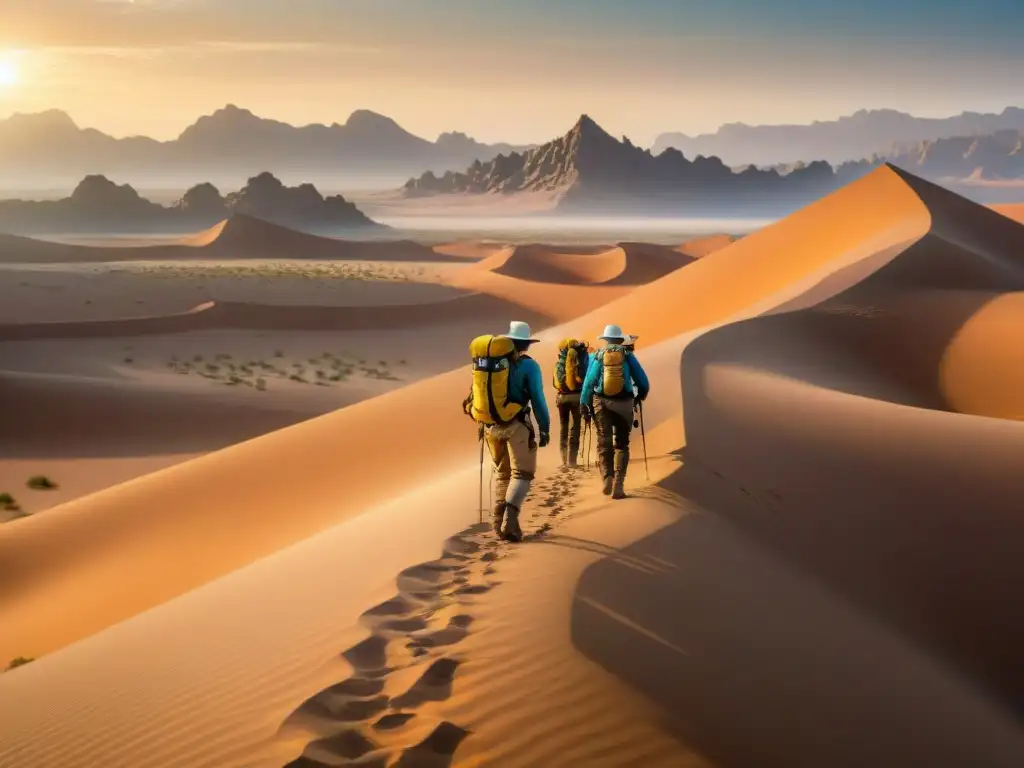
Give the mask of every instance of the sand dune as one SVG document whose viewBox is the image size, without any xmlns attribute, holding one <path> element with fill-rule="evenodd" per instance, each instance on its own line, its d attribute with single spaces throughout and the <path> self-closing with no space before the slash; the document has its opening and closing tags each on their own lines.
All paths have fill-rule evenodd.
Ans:
<svg viewBox="0 0 1024 768">
<path fill-rule="evenodd" d="M 449 539 L 476 517 L 477 443 L 458 405 L 467 389 L 466 372 L 457 370 L 136 480 L 0 528 L 1 656 L 53 654 L 0 678 L 1 759 L 44 765 L 254 766 L 335 764 L 358 758 L 401 764 L 538 765 L 558 754 L 571 764 L 773 766 L 896 764 L 1016 766 L 1024 760 L 1024 742 L 1013 720 L 962 679 L 962 671 L 1005 675 L 1009 695 L 1021 693 L 1009 656 L 1022 639 L 1012 610 L 1022 557 L 1013 521 L 1020 506 L 1021 424 L 974 415 L 995 390 L 970 378 L 971 363 L 999 356 L 999 347 L 977 341 L 1018 314 L 1015 299 L 955 338 L 967 291 L 988 295 L 1018 291 L 1013 260 L 1020 234 L 1015 225 L 885 167 L 794 215 L 643 287 L 546 285 L 585 314 L 543 332 L 533 356 L 550 364 L 559 337 L 594 337 L 608 321 L 639 335 L 655 388 L 645 410 L 655 489 L 646 489 L 641 461 L 631 463 L 629 488 L 642 496 L 613 507 L 554 471 L 554 451 L 542 452 L 530 531 L 537 546 L 496 545 L 476 528 Z M 907 356 L 907 377 L 883 381 L 879 335 L 859 330 L 868 314 L 853 296 L 895 316 L 889 331 L 937 350 L 944 335 L 918 316 L 932 311 L 955 340 L 946 373 L 925 377 L 927 353 Z M 949 670 L 747 539 L 726 518 L 810 567 L 927 646 L 941 648 L 961 669 Z M 530 292 L 543 284 L 474 269 L 474 279 Z M 598 309 L 571 288 L 613 297 Z M 1009 388 L 1001 390 L 1000 413 L 1015 409 Z"/>
<path fill-rule="evenodd" d="M 1010 204 L 995 204 L 988 207 L 999 213 L 1018 222 L 1024 222 L 1024 204 L 1018 203 Z"/>
<path fill-rule="evenodd" d="M 639 243 L 625 243 L 607 248 L 599 246 L 549 246 L 537 244 L 510 246 L 477 263 L 474 268 L 531 282 L 570 285 L 638 285 L 647 283 L 686 265 L 690 260 L 671 248 Z"/>
<path fill-rule="evenodd" d="M 1013 607 L 1024 551 L 1014 520 L 1024 498 L 1019 456 L 1024 450 L 1024 402 L 1018 335 L 1024 279 L 1024 228 L 918 179 L 902 174 L 891 182 L 915 191 L 932 216 L 931 227 L 908 250 L 829 300 L 801 310 L 729 326 L 707 334 L 687 349 L 683 362 L 688 468 L 700 467 L 727 478 L 718 490 L 744 487 L 751 503 L 735 507 L 738 517 L 768 531 L 775 541 L 930 646 L 940 650 L 1012 700 L 1020 701 L 1024 685 L 1018 662 L 1024 627 Z M 695 468 L 683 485 L 692 496 L 701 479 Z"/>
<path fill-rule="evenodd" d="M 678 247 L 676 250 L 685 255 L 694 258 L 700 258 L 723 248 L 738 240 L 738 236 L 726 234 L 715 234 L 687 241 Z"/>
<path fill-rule="evenodd" d="M 205 231 L 181 238 L 169 244 L 109 247 L 56 243 L 9 235 L 0 235 L 0 262 L 43 263 L 197 259 L 280 258 L 338 260 L 436 262 L 464 260 L 409 240 L 385 240 L 357 241 L 328 238 L 301 232 L 243 214 L 238 214 Z"/>
<path fill-rule="evenodd" d="M 7 324 L 0 325 L 0 341 L 58 338 L 124 337 L 192 332 L 197 330 L 234 329 L 306 330 L 310 331 L 397 328 L 450 323 L 470 319 L 486 323 L 499 323 L 511 314 L 522 315 L 531 322 L 541 325 L 550 320 L 544 315 L 485 294 L 473 294 L 444 301 L 407 305 L 348 306 L 292 306 L 229 302 L 207 302 L 181 314 L 106 320 Z"/>
</svg>

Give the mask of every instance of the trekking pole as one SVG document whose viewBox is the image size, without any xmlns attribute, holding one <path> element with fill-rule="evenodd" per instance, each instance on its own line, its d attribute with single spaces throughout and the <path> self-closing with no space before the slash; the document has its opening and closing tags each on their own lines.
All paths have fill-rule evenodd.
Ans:
<svg viewBox="0 0 1024 768">
<path fill-rule="evenodd" d="M 640 425 L 645 465 L 645 472 L 647 481 L 650 481 L 646 443 L 644 425 L 642 401 L 638 403 Z"/>
<path fill-rule="evenodd" d="M 585 468 L 588 472 L 590 468 L 590 453 L 587 440 L 590 429 L 590 425 L 589 420 L 586 420 L 584 424 L 583 438 L 582 445 L 585 456 Z"/>
<path fill-rule="evenodd" d="M 483 484 L 484 444 L 484 435 L 483 424 L 478 429 L 478 435 L 480 444 L 479 465 L 479 498 L 478 523 L 483 523 Z"/>
</svg>

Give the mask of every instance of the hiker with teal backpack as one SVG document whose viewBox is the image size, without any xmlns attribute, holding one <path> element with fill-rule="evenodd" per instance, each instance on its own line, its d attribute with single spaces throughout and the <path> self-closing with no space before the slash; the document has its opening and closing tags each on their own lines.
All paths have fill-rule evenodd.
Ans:
<svg viewBox="0 0 1024 768">
<path fill-rule="evenodd" d="M 577 467 L 580 446 L 581 424 L 580 395 L 584 379 L 590 363 L 588 342 L 568 337 L 560 343 L 558 356 L 553 374 L 553 384 L 556 391 L 556 406 L 559 415 L 560 429 L 560 446 L 562 466 L 572 468 Z"/>
<path fill-rule="evenodd" d="M 649 395 L 649 382 L 645 372 L 632 351 L 624 345 L 627 338 L 618 325 L 607 325 L 600 339 L 607 344 L 594 353 L 582 387 L 581 398 L 581 409 L 584 419 L 593 421 L 598 437 L 598 462 L 603 484 L 602 492 L 616 499 L 625 498 L 624 483 L 629 460 L 629 443 L 634 415 L 634 404 L 642 402 Z"/>
<path fill-rule="evenodd" d="M 531 338 L 528 323 L 511 322 L 509 332 L 501 336 L 486 335 L 474 339 L 470 346 L 473 375 L 472 391 L 463 405 L 464 411 L 479 424 L 496 472 L 495 492 L 497 500 L 494 506 L 492 526 L 496 534 L 508 541 L 521 541 L 523 536 L 519 520 L 519 515 L 536 472 L 538 447 L 544 447 L 549 443 L 550 418 L 543 390 L 543 379 L 540 367 L 527 353 L 530 346 L 538 340 Z M 539 439 L 535 437 L 530 415 L 531 406 L 537 420 Z"/>
</svg>

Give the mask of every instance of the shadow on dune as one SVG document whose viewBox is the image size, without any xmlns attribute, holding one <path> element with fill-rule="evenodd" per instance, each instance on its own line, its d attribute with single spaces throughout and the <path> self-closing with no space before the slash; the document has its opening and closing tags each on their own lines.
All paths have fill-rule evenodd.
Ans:
<svg viewBox="0 0 1024 768">
<path fill-rule="evenodd" d="M 841 602 L 814 581 L 792 569 L 719 516 L 692 511 L 647 538 L 588 568 L 578 586 L 571 617 L 572 642 L 582 653 L 660 707 L 663 727 L 714 765 L 731 768 L 860 768 L 865 765 L 1010 766 L 1021 764 L 1024 748 L 1014 725 L 941 667 Z M 690 486 L 677 476 L 668 481 L 670 486 Z"/>
<path fill-rule="evenodd" d="M 346 404 L 342 399 L 329 405 L 294 400 L 276 407 L 271 401 L 249 402 L 199 394 L 158 391 L 97 381 L 66 380 L 41 377 L 0 377 L 0 419 L 4 433 L 0 440 L 0 457 L 33 458 L 68 458 L 86 455 L 97 458 L 116 458 L 211 451 L 295 424 Z"/>
<path fill-rule="evenodd" d="M 686 445 L 682 465 L 661 486 L 716 513 L 687 514 L 646 539 L 588 569 L 581 580 L 573 612 L 573 640 L 583 653 L 666 709 L 666 727 L 710 758 L 726 766 L 1022 765 L 1024 755 L 1019 719 L 1024 710 L 1024 617 L 1019 608 L 1024 572 L 1024 425 L 1020 419 L 1024 387 L 1009 392 L 1004 380 L 1019 381 L 1024 361 L 1016 330 L 1024 318 L 1024 228 L 939 188 L 897 172 L 929 210 L 931 229 L 907 249 L 847 267 L 790 303 L 791 310 L 720 326 L 696 338 L 683 351 L 680 370 Z M 661 569 L 622 566 L 642 561 L 669 564 Z"/>
<path fill-rule="evenodd" d="M 528 282 L 567 285 L 640 286 L 654 281 L 693 262 L 695 258 L 670 247 L 644 243 L 621 243 L 614 246 L 565 246 L 530 244 L 507 247 L 480 261 L 471 268 L 476 271 L 484 271 Z"/>
</svg>

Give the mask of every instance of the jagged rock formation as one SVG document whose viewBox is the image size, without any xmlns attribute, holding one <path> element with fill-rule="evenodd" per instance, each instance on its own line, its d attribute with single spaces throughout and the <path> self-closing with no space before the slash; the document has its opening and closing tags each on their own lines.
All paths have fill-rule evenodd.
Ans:
<svg viewBox="0 0 1024 768">
<path fill-rule="evenodd" d="M 983 179 L 994 180 L 1017 179 L 1024 177 L 1024 131 L 1008 130 L 985 136 L 969 136 L 940 139 L 899 146 L 881 158 L 917 174 L 934 180 L 957 179 Z"/>
<path fill-rule="evenodd" d="M 632 207 L 650 214 L 667 211 L 679 214 L 683 205 L 688 212 L 722 210 L 742 203 L 746 207 L 782 210 L 825 193 L 868 171 L 871 164 L 850 165 L 837 174 L 827 162 L 816 162 L 799 166 L 787 174 L 750 167 L 737 173 L 715 157 L 686 158 L 678 150 L 670 149 L 657 156 L 632 144 L 627 138 L 616 140 L 585 114 L 566 135 L 528 151 L 499 156 L 488 162 L 475 161 L 464 173 L 426 174 L 407 182 L 403 190 L 408 197 L 450 194 L 553 192 L 560 197 L 558 209 L 586 212 L 622 212 Z"/>
<path fill-rule="evenodd" d="M 329 233 L 373 232 L 388 229 L 364 215 L 357 207 L 340 196 L 323 197 L 311 183 L 289 188 L 268 172 L 251 178 L 241 190 L 222 196 L 216 187 L 206 182 L 193 187 L 178 201 L 168 208 L 144 199 L 129 185 L 116 185 L 105 177 L 96 175 L 85 177 L 69 198 L 45 201 L 0 200 L 0 231 L 14 234 L 97 233 L 186 232 L 216 224 L 236 212 L 298 230 Z"/>
<path fill-rule="evenodd" d="M 888 156 L 895 144 L 916 143 L 960 136 L 986 136 L 1005 130 L 1024 131 L 1024 108 L 1008 107 L 1000 113 L 985 114 L 969 112 L 946 118 L 923 118 L 890 109 L 864 110 L 831 121 L 818 121 L 805 125 L 748 125 L 741 123 L 725 124 L 713 133 L 690 136 L 680 133 L 663 133 L 657 139 L 652 149 L 656 155 L 672 146 L 689 156 L 700 154 L 718 156 L 731 165 L 750 164 L 769 166 L 793 163 L 810 158 L 823 159 L 834 164 L 879 155 Z"/>
<path fill-rule="evenodd" d="M 319 181 L 352 175 L 361 179 L 385 177 L 393 183 L 428 169 L 440 172 L 450 168 L 460 168 L 478 158 L 488 160 L 498 153 L 511 151 L 514 146 L 481 144 L 462 134 L 442 134 L 435 143 L 411 134 L 390 118 L 365 110 L 356 110 L 344 124 L 298 126 L 259 117 L 248 110 L 231 105 L 199 118 L 174 140 L 161 142 L 147 137 L 115 138 L 96 130 L 79 128 L 67 114 L 56 110 L 34 114 L 17 114 L 0 122 L 0 183 L 12 188 L 24 188 L 27 179 L 56 185 L 96 173 L 130 179 L 136 183 L 157 178 L 165 182 L 184 183 L 199 176 L 236 184 L 263 168 L 279 176 L 286 172 Z"/>
</svg>

